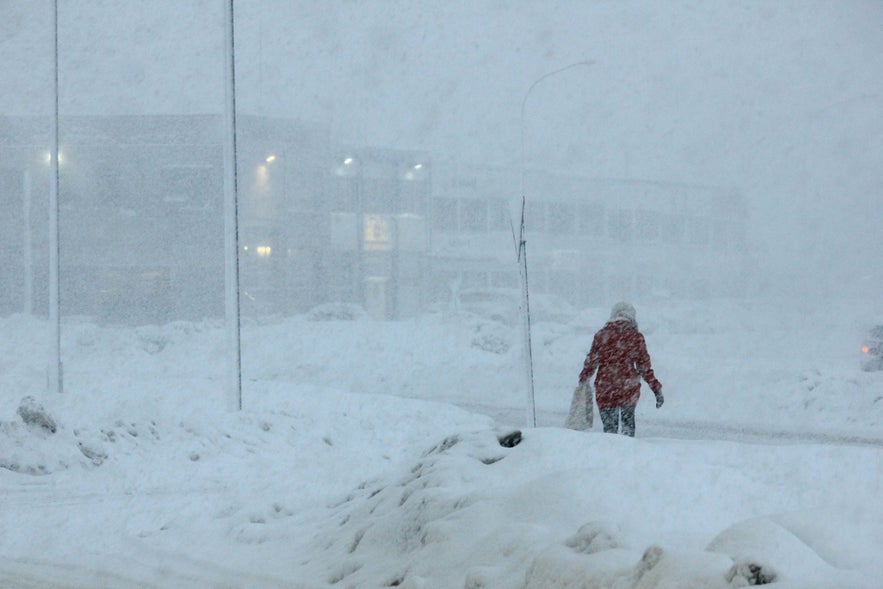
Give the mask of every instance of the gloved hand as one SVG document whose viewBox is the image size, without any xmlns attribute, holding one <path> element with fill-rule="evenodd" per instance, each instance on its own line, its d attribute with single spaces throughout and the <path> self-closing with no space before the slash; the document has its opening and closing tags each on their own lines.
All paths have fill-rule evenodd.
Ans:
<svg viewBox="0 0 883 589">
<path fill-rule="evenodd" d="M 656 402 L 656 409 L 661 408 L 664 402 L 664 397 L 661 391 L 656 393 L 655 392 Z"/>
</svg>

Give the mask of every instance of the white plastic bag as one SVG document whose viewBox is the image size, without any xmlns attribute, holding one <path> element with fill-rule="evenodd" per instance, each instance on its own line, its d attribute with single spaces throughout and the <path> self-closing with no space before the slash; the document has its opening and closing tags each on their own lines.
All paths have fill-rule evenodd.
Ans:
<svg viewBox="0 0 883 589">
<path fill-rule="evenodd" d="M 594 403 L 594 392 L 591 382 L 587 381 L 578 385 L 574 388 L 570 409 L 565 424 L 566 428 L 582 431 L 591 430 L 593 425 Z"/>
</svg>

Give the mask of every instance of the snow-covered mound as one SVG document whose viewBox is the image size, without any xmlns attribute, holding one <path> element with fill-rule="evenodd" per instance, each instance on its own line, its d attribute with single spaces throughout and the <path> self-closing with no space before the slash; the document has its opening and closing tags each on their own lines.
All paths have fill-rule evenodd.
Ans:
<svg viewBox="0 0 883 589">
<path fill-rule="evenodd" d="M 677 442 L 651 442 L 555 429 L 526 431 L 522 442 L 510 449 L 499 444 L 500 431 L 482 430 L 451 434 L 430 448 L 403 474 L 366 482 L 330 510 L 304 564 L 308 577 L 343 586 L 461 587 L 507 589 L 573 589 L 590 587 L 723 589 L 776 582 L 777 587 L 867 587 L 867 578 L 851 568 L 874 565 L 865 541 L 882 539 L 872 522 L 883 510 L 872 506 L 864 521 L 847 507 L 853 490 L 867 475 L 846 464 L 831 464 L 814 449 L 749 447 L 719 443 L 704 448 Z M 867 450 L 864 456 L 879 466 L 879 452 Z"/>
<path fill-rule="evenodd" d="M 0 318 L 0 522 L 0 587 L 370 587 L 536 589 L 597 587 L 643 589 L 738 587 L 761 582 L 796 588 L 876 588 L 881 580 L 883 456 L 873 437 L 883 420 L 883 373 L 862 373 L 854 346 L 862 331 L 861 309 L 804 310 L 750 303 L 638 306 L 638 317 L 667 397 L 662 411 L 641 401 L 637 439 L 561 429 L 571 392 L 592 332 L 607 318 L 605 309 L 588 309 L 566 322 L 538 322 L 534 332 L 535 371 L 542 428 L 523 429 L 521 443 L 499 441 L 510 426 L 475 411 L 512 409 L 521 421 L 523 402 L 518 326 L 444 311 L 398 323 L 331 314 L 243 322 L 243 411 L 230 411 L 226 396 L 224 330 L 219 320 L 132 328 L 102 327 L 82 318 L 65 318 L 62 330 L 65 393 L 46 395 L 47 323 L 24 315 Z M 775 433 L 792 430 L 833 432 L 829 444 L 776 442 Z M 717 430 L 737 431 L 746 423 L 766 432 L 760 443 L 713 441 Z M 655 436 L 667 423 L 680 424 L 697 442 Z M 852 436 L 864 436 L 862 446 L 843 444 Z"/>
</svg>

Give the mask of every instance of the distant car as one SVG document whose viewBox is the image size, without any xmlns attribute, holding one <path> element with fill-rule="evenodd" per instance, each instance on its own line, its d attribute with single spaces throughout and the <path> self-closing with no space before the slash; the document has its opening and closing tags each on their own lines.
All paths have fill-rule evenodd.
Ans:
<svg viewBox="0 0 883 589">
<path fill-rule="evenodd" d="M 870 330 L 861 348 L 861 368 L 866 371 L 883 370 L 883 325 L 877 325 Z"/>
</svg>

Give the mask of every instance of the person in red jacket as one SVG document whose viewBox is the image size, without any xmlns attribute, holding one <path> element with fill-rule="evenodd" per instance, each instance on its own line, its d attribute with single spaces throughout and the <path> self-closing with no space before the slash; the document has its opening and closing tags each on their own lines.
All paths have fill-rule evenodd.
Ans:
<svg viewBox="0 0 883 589">
<path fill-rule="evenodd" d="M 609 322 L 596 333 L 579 378 L 580 385 L 584 383 L 597 371 L 595 382 L 595 396 L 605 433 L 617 433 L 621 426 L 621 433 L 634 437 L 635 431 L 635 411 L 640 395 L 641 377 L 648 383 L 656 398 L 656 407 L 660 408 L 663 404 L 662 385 L 655 377 L 644 337 L 637 327 L 635 309 L 630 303 L 620 302 L 613 306 Z"/>
</svg>

